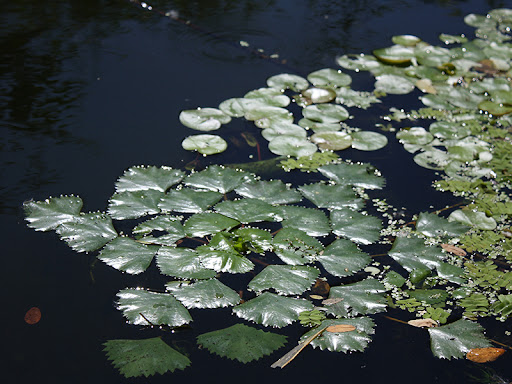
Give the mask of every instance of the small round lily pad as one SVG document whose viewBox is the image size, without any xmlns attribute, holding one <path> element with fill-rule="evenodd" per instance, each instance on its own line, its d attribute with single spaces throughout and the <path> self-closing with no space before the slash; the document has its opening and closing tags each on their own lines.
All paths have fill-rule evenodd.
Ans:
<svg viewBox="0 0 512 384">
<path fill-rule="evenodd" d="M 180 113 L 179 119 L 182 124 L 190 128 L 202 131 L 212 131 L 220 128 L 222 124 L 226 124 L 231 121 L 231 117 L 220 110 L 215 108 L 198 108 L 194 110 L 185 110 Z"/>
<path fill-rule="evenodd" d="M 182 146 L 185 150 L 196 151 L 204 155 L 210 155 L 220 153 L 227 149 L 227 142 L 219 136 L 215 135 L 207 134 L 201 134 L 199 135 L 193 135 L 186 138 L 182 141 Z"/>
</svg>

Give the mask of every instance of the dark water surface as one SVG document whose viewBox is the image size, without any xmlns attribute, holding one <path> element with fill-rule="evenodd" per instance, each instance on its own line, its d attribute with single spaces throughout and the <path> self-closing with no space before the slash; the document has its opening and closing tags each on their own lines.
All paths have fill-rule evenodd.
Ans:
<svg viewBox="0 0 512 384">
<path fill-rule="evenodd" d="M 473 29 L 464 24 L 462 16 L 508 5 L 503 1 L 253 1 L 159 1 L 149 4 L 157 10 L 178 10 L 181 19 L 191 21 L 191 26 L 126 1 L 49 1 L 16 0 L 0 5 L 0 210 L 3 239 L 2 297 L 4 362 L 4 383 L 159 383 L 176 382 L 271 383 L 311 381 L 373 383 L 468 383 L 464 372 L 479 373 L 474 363 L 441 361 L 431 356 L 427 332 L 375 316 L 376 335 L 366 352 L 347 355 L 307 349 L 285 370 L 273 370 L 268 366 L 293 345 L 303 330 L 299 325 L 286 328 L 290 343 L 270 357 L 245 365 L 216 357 L 194 346 L 196 335 L 233 324 L 235 319 L 228 310 L 190 311 L 195 319 L 192 330 L 175 336 L 164 333 L 164 341 L 189 353 L 193 364 L 184 371 L 145 379 L 123 379 L 105 358 L 101 344 L 109 339 L 153 337 L 163 332 L 127 325 L 114 306 L 116 292 L 125 287 L 162 287 L 163 280 L 154 266 L 139 277 L 123 275 L 100 262 L 94 264 L 94 256 L 75 253 L 53 234 L 37 233 L 25 226 L 21 204 L 28 199 L 38 200 L 61 194 L 79 194 L 85 201 L 84 211 L 104 210 L 118 176 L 131 165 L 167 165 L 180 168 L 197 156 L 180 148 L 182 139 L 193 132 L 178 122 L 179 111 L 199 107 L 215 107 L 222 101 L 264 86 L 267 77 L 284 72 L 304 74 L 326 67 L 336 68 L 336 55 L 364 52 L 390 45 L 392 35 L 412 34 L 437 45 L 440 32 L 473 36 Z M 382 171 L 388 182 L 384 195 L 392 205 L 406 207 L 413 213 L 446 205 L 447 197 L 428 189 L 434 174 L 417 166 L 391 135 L 388 147 L 372 153 L 345 152 L 340 156 L 370 162 Z M 203 164 L 249 161 L 249 147 L 204 159 Z M 23 316 L 32 305 L 42 309 L 42 322 L 31 326 L 24 323 Z M 372 129 L 379 116 L 358 112 L 353 125 Z M 252 49 L 262 48 L 266 54 L 279 54 L 279 64 L 239 47 L 238 41 L 247 41 Z M 511 356 L 506 356 L 491 365 L 498 373 L 512 377 Z M 353 74 L 353 89 L 370 90 L 373 82 L 369 76 Z M 240 122 L 218 133 L 236 136 L 240 128 L 259 134 L 257 129 Z M 406 108 L 418 108 L 416 97 L 395 99 Z M 388 104 L 372 109 L 373 113 L 386 114 Z M 264 149 L 263 156 L 269 158 L 273 155 Z"/>
</svg>

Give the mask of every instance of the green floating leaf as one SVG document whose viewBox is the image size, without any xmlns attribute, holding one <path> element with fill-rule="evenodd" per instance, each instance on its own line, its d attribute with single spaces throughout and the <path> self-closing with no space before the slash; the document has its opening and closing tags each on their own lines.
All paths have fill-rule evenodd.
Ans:
<svg viewBox="0 0 512 384">
<path fill-rule="evenodd" d="M 156 214 L 160 212 L 158 205 L 164 194 L 163 192 L 151 189 L 152 190 L 140 191 L 127 191 L 114 194 L 109 201 L 108 214 L 114 219 L 121 220 L 138 218 L 147 215 Z"/>
<path fill-rule="evenodd" d="M 283 206 L 281 209 L 281 213 L 285 219 L 281 223 L 284 228 L 291 228 L 300 230 L 311 236 L 327 236 L 330 232 L 329 220 L 326 215 L 321 211 L 316 209 L 294 206 Z"/>
<path fill-rule="evenodd" d="M 240 224 L 239 221 L 227 217 L 218 213 L 210 212 L 204 212 L 195 214 L 185 221 L 184 226 L 185 232 L 192 237 L 201 237 L 219 232 L 228 229 L 230 229 Z"/>
<path fill-rule="evenodd" d="M 301 94 L 308 102 L 317 103 L 326 103 L 331 101 L 336 98 L 336 92 L 329 88 L 324 88 L 312 87 L 302 92 Z"/>
<path fill-rule="evenodd" d="M 472 131 L 466 126 L 456 122 L 452 122 L 438 121 L 439 122 L 432 123 L 429 128 L 429 132 L 436 137 L 447 140 L 459 140 L 464 138 L 468 136 Z M 423 134 L 427 137 L 426 133 Z"/>
<path fill-rule="evenodd" d="M 329 69 L 331 68 L 325 68 L 311 73 L 307 76 L 308 80 L 315 86 L 323 86 L 340 87 L 344 87 L 350 85 L 352 81 L 351 77 L 347 74 L 344 73 L 339 70 Z"/>
<path fill-rule="evenodd" d="M 285 108 L 263 105 L 246 110 L 245 116 L 245 120 L 254 121 L 256 126 L 260 128 L 268 128 L 276 124 L 288 123 L 292 123 L 294 119 L 292 114 Z"/>
<path fill-rule="evenodd" d="M 386 146 L 388 142 L 387 137 L 377 132 L 367 131 L 359 131 L 351 133 L 352 141 L 352 146 L 354 149 L 366 151 L 372 151 L 380 149 Z"/>
<path fill-rule="evenodd" d="M 323 246 L 319 241 L 300 230 L 292 228 L 284 228 L 277 233 L 273 240 L 274 251 L 279 258 L 287 264 L 292 265 L 301 265 L 313 261 L 318 254 L 323 250 Z"/>
<path fill-rule="evenodd" d="M 483 328 L 478 324 L 464 319 L 460 319 L 450 324 L 439 327 L 428 329 L 431 339 L 431 349 L 434 355 L 439 358 L 445 358 L 449 360 L 452 358 L 463 358 L 468 351 L 474 348 L 481 348 L 490 347 L 491 343 L 486 339 L 483 333 Z"/>
<path fill-rule="evenodd" d="M 421 39 L 413 35 L 400 35 L 396 36 L 392 36 L 392 43 L 400 45 L 406 47 L 414 46 L 421 42 Z"/>
<path fill-rule="evenodd" d="M 316 152 L 317 148 L 315 144 L 304 138 L 300 138 L 295 136 L 288 136 L 284 135 L 276 137 L 269 142 L 269 150 L 273 153 L 278 155 L 300 157 L 305 156 L 309 156 Z"/>
<path fill-rule="evenodd" d="M 98 256 L 99 259 L 115 269 L 132 274 L 138 274 L 144 272 L 149 266 L 158 249 L 157 247 L 141 244 L 130 238 L 126 237 L 117 237 L 109 243 L 103 248 Z"/>
<path fill-rule="evenodd" d="M 262 325 L 280 328 L 288 325 L 297 320 L 300 312 L 313 309 L 313 304 L 306 300 L 287 297 L 267 292 L 266 292 L 233 308 L 233 312 L 239 317 Z"/>
<path fill-rule="evenodd" d="M 246 273 L 250 271 L 254 268 L 254 264 L 248 259 L 238 253 L 231 251 L 219 250 L 213 249 L 207 246 L 201 246 L 196 249 L 200 258 L 201 263 L 207 268 L 214 270 L 217 272 L 240 273 Z"/>
<path fill-rule="evenodd" d="M 329 294 L 329 299 L 341 298 L 342 300 L 336 303 L 327 306 L 327 312 L 332 314 L 337 317 L 355 316 L 359 314 L 372 314 L 386 311 L 387 301 L 383 293 L 386 291 L 385 286 L 377 280 L 369 277 L 368 279 L 355 283 L 342 286 L 332 287 Z"/>
<path fill-rule="evenodd" d="M 292 91 L 299 92 L 308 88 L 310 83 L 307 80 L 300 76 L 292 74 L 280 74 L 271 77 L 267 79 L 267 85 L 270 87 L 276 88 L 280 90 L 291 89 Z"/>
<path fill-rule="evenodd" d="M 451 213 L 448 217 L 448 221 L 456 221 L 461 223 L 478 229 L 487 230 L 492 230 L 496 228 L 497 224 L 493 217 L 489 217 L 483 212 L 467 210 L 456 210 Z"/>
<path fill-rule="evenodd" d="M 437 170 L 442 170 L 447 167 L 447 166 L 451 160 L 450 156 L 444 151 L 433 148 L 426 151 L 418 154 L 413 158 L 414 162 L 423 167 L 428 169 Z"/>
<path fill-rule="evenodd" d="M 224 194 L 233 190 L 244 182 L 252 180 L 253 178 L 249 173 L 228 168 L 217 165 L 213 165 L 200 172 L 192 173 L 183 181 L 188 186 L 192 186 L 200 189 L 204 189 L 212 191 L 217 191 Z"/>
<path fill-rule="evenodd" d="M 381 103 L 381 101 L 376 97 L 374 93 L 368 92 L 355 91 L 347 87 L 343 87 L 336 90 L 337 97 L 336 98 L 336 102 L 344 105 L 348 107 L 356 107 L 360 108 L 365 109 L 369 108 L 373 103 Z"/>
<path fill-rule="evenodd" d="M 244 228 L 239 228 L 233 231 L 233 233 L 241 243 L 244 251 L 251 251 L 259 253 L 263 253 L 272 249 L 272 236 L 270 232 L 258 228 L 242 227 Z"/>
<path fill-rule="evenodd" d="M 493 304 L 491 308 L 493 311 L 501 316 L 506 317 L 510 316 L 511 313 L 512 315 L 512 294 L 507 294 L 509 295 L 498 295 L 498 301 L 497 301 Z"/>
<path fill-rule="evenodd" d="M 446 279 L 448 281 L 458 284 L 462 284 L 468 281 L 464 276 L 465 273 L 463 268 L 448 263 L 442 262 L 437 266 L 437 270 L 439 277 Z"/>
<path fill-rule="evenodd" d="M 160 167 L 150 166 L 136 166 L 128 169 L 124 173 L 116 182 L 116 192 L 135 191 L 142 191 L 152 189 L 159 191 L 164 192 L 170 187 L 178 183 L 183 179 L 184 175 L 183 171 L 164 166 Z"/>
<path fill-rule="evenodd" d="M 61 224 L 72 221 L 79 215 L 83 205 L 81 198 L 76 196 L 62 196 L 60 197 L 54 197 L 41 201 L 24 201 L 23 206 L 28 224 L 29 227 L 34 229 L 37 231 L 46 231 L 55 229 Z"/>
<path fill-rule="evenodd" d="M 412 127 L 408 129 L 402 129 L 396 134 L 396 138 L 400 140 L 401 143 L 408 144 L 420 145 L 420 146 L 428 144 L 434 139 L 433 135 L 422 127 Z"/>
<path fill-rule="evenodd" d="M 443 260 L 445 256 L 440 247 L 436 246 L 426 246 L 423 239 L 415 237 L 397 237 L 391 249 L 388 254 L 403 267 L 410 272 L 414 270 L 430 270 L 438 267 Z"/>
<path fill-rule="evenodd" d="M 337 151 L 346 149 L 352 146 L 352 136 L 345 132 L 320 132 L 312 135 L 310 140 L 317 145 L 320 149 L 324 150 L 328 150 Z"/>
<path fill-rule="evenodd" d="M 198 135 L 192 135 L 187 137 L 182 141 L 182 145 L 183 149 L 191 151 L 196 151 L 204 155 L 211 155 L 220 153 L 224 152 L 227 148 L 227 143 L 224 139 L 217 135 L 207 134 L 200 134 Z"/>
<path fill-rule="evenodd" d="M 176 241 L 177 241 L 187 236 L 183 226 L 180 222 L 181 218 L 168 215 L 161 215 L 145 221 L 136 226 L 132 231 L 137 237 L 137 241 L 141 243 L 148 244 L 170 245 L 174 245 Z M 166 234 L 157 237 L 149 236 L 153 231 L 160 232 L 166 232 Z M 146 235 L 142 237 L 139 235 Z"/>
<path fill-rule="evenodd" d="M 370 71 L 379 68 L 381 64 L 374 56 L 366 54 L 350 54 L 341 56 L 336 59 L 337 63 L 342 67 L 350 70 L 361 71 Z"/>
<path fill-rule="evenodd" d="M 195 308 L 217 308 L 233 306 L 239 303 L 241 299 L 237 292 L 226 286 L 216 279 L 210 279 L 201 281 L 188 285 L 181 286 L 177 288 L 173 288 L 171 292 L 187 309 Z"/>
<path fill-rule="evenodd" d="M 375 174 L 375 168 L 368 164 L 356 164 L 342 163 L 340 164 L 332 164 L 323 166 L 318 169 L 324 176 L 342 185 L 350 185 L 367 189 L 381 189 L 385 183 L 385 179 Z"/>
<path fill-rule="evenodd" d="M 315 121 L 305 118 L 299 120 L 298 125 L 308 130 L 311 130 L 315 132 L 331 132 L 338 131 L 342 128 L 339 122 L 331 123 L 324 123 L 316 121 Z"/>
<path fill-rule="evenodd" d="M 197 213 L 202 212 L 219 201 L 223 196 L 221 193 L 213 191 L 203 191 L 186 188 L 181 188 L 183 189 L 169 191 L 165 196 L 163 196 L 158 206 L 163 212 L 168 212 Z"/>
<path fill-rule="evenodd" d="M 361 198 L 359 198 L 355 192 L 350 186 L 338 184 L 334 185 L 322 183 L 313 183 L 315 184 L 304 185 L 298 188 L 298 189 L 306 198 L 314 203 L 317 207 L 330 209 L 332 210 L 347 207 L 357 210 L 362 208 L 364 204 Z"/>
<path fill-rule="evenodd" d="M 277 293 L 285 295 L 300 295 L 313 285 L 319 274 L 319 270 L 313 267 L 305 266 L 275 265 L 268 265 L 265 269 L 252 279 L 248 285 L 249 288 L 254 291 L 259 292 L 270 289 L 274 289 Z"/>
<path fill-rule="evenodd" d="M 272 88 L 261 88 L 251 91 L 244 95 L 244 98 L 257 101 L 264 105 L 271 106 L 284 107 L 288 106 L 290 102 L 290 98 L 282 93 L 280 89 Z"/>
<path fill-rule="evenodd" d="M 117 308 L 122 311 L 130 324 L 139 325 L 167 325 L 172 327 L 176 327 L 190 323 L 192 319 L 187 309 L 177 300 L 171 294 L 151 292 L 140 289 L 125 289 L 120 291 L 117 295 L 119 299 Z"/>
<path fill-rule="evenodd" d="M 390 47 L 378 49 L 373 51 L 373 54 L 380 60 L 386 63 L 393 64 L 403 64 L 410 63 L 414 55 L 414 49 L 400 45 L 395 45 Z"/>
<path fill-rule="evenodd" d="M 270 204 L 286 204 L 298 202 L 302 199 L 300 193 L 286 185 L 280 180 L 260 181 L 262 180 L 243 184 L 234 190 L 240 195 L 247 198 L 253 198 L 262 200 Z"/>
<path fill-rule="evenodd" d="M 421 233 L 427 236 L 432 237 L 456 237 L 462 235 L 470 229 L 465 225 L 461 224 L 457 222 L 451 222 L 444 218 L 440 217 L 433 213 L 421 212 L 416 222 L 416 230 Z"/>
<path fill-rule="evenodd" d="M 286 336 L 260 330 L 241 324 L 236 324 L 227 328 L 202 334 L 197 337 L 197 343 L 201 346 L 207 349 L 212 353 L 225 357 L 245 363 L 259 359 L 265 355 L 269 355 L 278 349 L 284 346 L 287 338 Z"/>
<path fill-rule="evenodd" d="M 369 317 L 359 317 L 357 318 L 346 318 L 331 320 L 332 319 L 325 320 L 317 327 L 304 334 L 301 338 L 301 342 L 306 340 L 320 329 L 332 326 L 341 325 L 350 325 L 355 327 L 355 330 L 346 332 L 331 332 L 325 331 L 318 337 L 313 340 L 310 344 L 315 348 L 326 349 L 332 352 L 342 352 L 346 353 L 352 351 L 357 351 L 362 352 L 368 345 L 371 341 L 371 335 L 375 333 L 374 328 L 375 324 Z"/>
<path fill-rule="evenodd" d="M 231 117 L 220 110 L 213 108 L 198 108 L 194 110 L 185 110 L 180 113 L 179 118 L 180 122 L 187 127 L 201 131 L 210 131 L 215 130 L 220 128 L 222 124 L 226 124 L 231 121 Z"/>
<path fill-rule="evenodd" d="M 118 235 L 112 224 L 111 218 L 106 215 L 99 213 L 89 213 L 78 216 L 72 221 L 62 223 L 56 230 L 59 235 L 71 248 L 77 252 L 91 252 L 99 249 L 118 236 Z"/>
<path fill-rule="evenodd" d="M 407 94 L 413 91 L 415 87 L 414 82 L 405 77 L 394 75 L 389 75 L 385 74 L 376 77 L 375 88 L 378 91 L 384 92 L 388 94 Z"/>
<path fill-rule="evenodd" d="M 105 352 L 108 358 L 112 363 L 120 372 L 126 378 L 142 376 L 148 377 L 157 373 L 162 375 L 168 371 L 174 372 L 176 369 L 183 370 L 191 364 L 189 359 L 169 346 L 159 337 L 141 340 L 129 340 L 125 339 L 109 340 L 103 344 Z"/>
<path fill-rule="evenodd" d="M 269 128 L 263 129 L 261 133 L 264 138 L 268 141 L 271 141 L 276 138 L 280 136 L 293 136 L 299 138 L 305 139 L 307 137 L 307 133 L 305 129 L 298 125 L 290 123 L 275 123 L 277 124 L 272 124 Z"/>
<path fill-rule="evenodd" d="M 367 266 L 371 262 L 371 257 L 367 254 L 363 252 L 352 242 L 346 239 L 337 239 L 324 249 L 322 255 L 317 256 L 317 260 L 322 264 L 326 271 L 335 276 L 340 277 L 350 276 Z"/>
<path fill-rule="evenodd" d="M 311 105 L 303 109 L 302 113 L 304 117 L 310 120 L 322 123 L 337 123 L 346 120 L 349 116 L 349 112 L 343 107 L 339 105 L 335 104 L 320 104 L 316 105 Z"/>
<path fill-rule="evenodd" d="M 183 279 L 208 279 L 212 278 L 217 274 L 214 270 L 206 268 L 201 262 L 197 252 L 188 248 L 178 248 L 162 246 L 157 253 L 157 264 L 162 274 Z"/>
<path fill-rule="evenodd" d="M 405 291 L 410 297 L 415 299 L 420 302 L 424 302 L 429 305 L 434 305 L 443 303 L 448 299 L 449 295 L 445 290 L 437 289 L 417 289 L 413 290 L 409 290 Z"/>
<path fill-rule="evenodd" d="M 370 244 L 378 240 L 380 236 L 380 232 L 382 225 L 381 220 L 376 217 L 362 214 L 349 208 L 343 208 L 332 212 L 330 215 L 331 226 L 334 234 L 347 238 L 359 244 Z"/>
<path fill-rule="evenodd" d="M 275 207 L 259 199 L 245 198 L 246 199 L 234 200 L 235 201 L 227 200 L 223 201 L 217 204 L 214 208 L 218 213 L 236 220 L 242 223 L 247 224 L 252 222 L 271 221 L 280 221 L 279 210 Z"/>
</svg>

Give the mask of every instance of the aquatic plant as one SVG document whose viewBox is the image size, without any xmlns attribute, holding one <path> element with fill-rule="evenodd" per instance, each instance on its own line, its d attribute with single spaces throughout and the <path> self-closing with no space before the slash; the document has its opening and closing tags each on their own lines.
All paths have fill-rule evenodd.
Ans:
<svg viewBox="0 0 512 384">
<path fill-rule="evenodd" d="M 83 201 L 77 196 L 63 196 L 23 203 L 28 226 L 38 231 L 55 231 L 75 252 L 97 252 L 97 259 L 126 274 L 142 274 L 154 263 L 167 282 L 158 290 L 135 287 L 119 290 L 117 307 L 131 325 L 161 327 L 163 332 L 188 327 L 194 320 L 188 310 L 227 308 L 240 320 L 232 326 L 197 335 L 197 344 L 214 354 L 246 363 L 270 354 L 285 345 L 287 338 L 276 331 L 262 331 L 261 327 L 282 328 L 298 322 L 310 328 L 298 341 L 299 345 L 272 366 L 284 367 L 306 346 L 340 352 L 363 351 L 371 341 L 376 327 L 371 317 L 395 306 L 428 321 L 432 353 L 439 358 L 460 358 L 473 349 L 490 347 L 477 318 L 492 315 L 505 322 L 512 314 L 511 219 L 510 178 L 512 106 L 510 30 L 512 26 L 512 10 L 492 10 L 488 16 L 467 15 L 465 21 L 476 28 L 477 39 L 442 34 L 440 38 L 447 47 L 433 46 L 414 36 L 393 36 L 393 46 L 374 50 L 373 54 L 343 55 L 336 62 L 346 70 L 369 71 L 375 78 L 374 93 L 351 90 L 351 75 L 328 67 L 311 73 L 306 78 L 292 74 L 278 74 L 266 80 L 267 87 L 248 92 L 242 97 L 225 100 L 217 107 L 183 111 L 178 119 L 189 128 L 206 132 L 217 130 L 239 117 L 255 123 L 273 154 L 287 156 L 278 165 L 288 171 L 312 171 L 323 180 L 294 187 L 279 180 L 264 180 L 251 172 L 215 165 L 189 173 L 169 167 L 139 166 L 128 169 L 120 178 L 104 212 L 82 212 Z M 416 89 L 424 93 L 420 98 L 426 107 L 408 112 L 395 108 L 383 119 L 392 125 L 414 120 L 414 126 L 400 126 L 395 136 L 419 166 L 442 172 L 442 179 L 434 183 L 435 188 L 465 198 L 464 207 L 452 208 L 446 218 L 439 212 L 421 212 L 409 223 L 393 219 L 393 206 L 376 207 L 381 216 L 369 215 L 371 207 L 366 190 L 382 190 L 386 181 L 372 165 L 341 160 L 336 152 L 349 148 L 366 151 L 385 147 L 388 136 L 347 126 L 350 108 L 368 109 L 388 94 L 406 95 Z M 107 356 L 125 377 L 144 376 L 187 368 L 191 360 L 159 338 L 133 340 L 109 340 L 104 344 Z M 227 149 L 226 139 L 210 134 L 191 135 L 182 142 L 183 148 L 211 156 Z M 374 244 L 392 244 L 381 266 L 366 251 Z M 244 276 L 249 281 L 242 289 L 231 287 L 232 275 Z M 302 109 L 300 120 L 287 109 L 293 101 Z M 258 139 L 246 132 L 246 143 L 257 148 Z"/>
</svg>

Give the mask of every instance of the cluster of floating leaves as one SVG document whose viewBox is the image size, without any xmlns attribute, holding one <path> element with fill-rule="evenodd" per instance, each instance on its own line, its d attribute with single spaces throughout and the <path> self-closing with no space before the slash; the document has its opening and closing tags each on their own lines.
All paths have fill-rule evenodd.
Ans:
<svg viewBox="0 0 512 384">
<path fill-rule="evenodd" d="M 223 124 L 227 124 L 234 118 L 243 118 L 254 123 L 256 127 L 261 128 L 261 134 L 268 142 L 268 148 L 273 154 L 295 157 L 308 157 L 320 150 L 338 151 L 350 148 L 366 151 L 377 150 L 387 145 L 387 137 L 377 132 L 367 131 L 346 127 L 342 123 L 350 117 L 349 111 L 343 106 L 366 108 L 372 103 L 380 102 L 373 94 L 355 91 L 349 88 L 352 80 L 349 75 L 333 68 L 326 68 L 311 73 L 306 78 L 291 74 L 282 74 L 270 77 L 267 81 L 267 87 L 251 91 L 242 97 L 225 100 L 216 108 L 200 108 L 182 111 L 179 117 L 181 123 L 190 128 L 201 131 L 211 131 L 219 129 Z M 227 147 L 227 142 L 218 135 L 206 134 L 190 135 L 181 143 L 185 150 L 194 150 L 204 155 L 209 155 L 223 152 Z M 287 109 L 292 102 L 302 107 L 302 115 L 300 119 Z"/>
<path fill-rule="evenodd" d="M 212 353 L 245 363 L 269 355 L 286 344 L 286 336 L 256 328 L 281 328 L 297 322 L 312 328 L 301 337 L 300 344 L 333 351 L 364 351 L 376 329 L 370 316 L 395 306 L 414 313 L 421 326 L 428 326 L 433 355 L 448 359 L 477 355 L 490 345 L 476 319 L 492 315 L 504 320 L 512 314 L 512 281 L 510 269 L 512 203 L 505 190 L 511 183 L 509 126 L 512 109 L 510 81 L 511 48 L 505 41 L 509 40 L 512 10 L 493 10 L 487 16 L 469 15 L 464 20 L 477 28 L 477 40 L 469 41 L 465 36 L 440 36 L 445 45 L 460 44 L 453 48 L 435 47 L 413 36 L 394 36 L 394 46 L 374 51 L 374 55 L 345 55 L 336 60 L 348 70 L 369 71 L 376 77 L 375 94 L 352 91 L 350 75 L 334 69 L 321 69 L 304 78 L 286 73 L 268 78 L 267 87 L 249 92 L 242 98 L 227 99 L 216 108 L 203 108 L 181 112 L 180 121 L 191 128 L 206 132 L 216 130 L 239 116 L 255 123 L 274 154 L 296 157 L 282 161 L 286 168 L 321 172 L 326 180 L 293 188 L 279 180 L 263 181 L 253 174 L 216 165 L 189 174 L 169 167 L 131 167 L 119 180 L 105 212 L 82 213 L 82 200 L 76 196 L 63 196 L 40 201 L 29 201 L 24 204 L 29 226 L 39 231 L 53 230 L 77 252 L 98 252 L 97 257 L 108 265 L 129 274 L 142 274 L 153 262 L 169 280 L 161 291 L 127 287 L 119 292 L 117 305 L 130 324 L 178 328 L 193 322 L 189 309 L 230 307 L 241 323 L 197 336 L 197 343 Z M 374 150 L 387 145 L 383 134 L 347 128 L 343 122 L 349 118 L 348 107 L 366 108 L 379 100 L 375 95 L 411 93 L 417 87 L 427 108 L 409 113 L 395 109 L 392 120 L 436 118 L 435 123 L 402 128 L 396 135 L 419 165 L 445 173 L 445 179 L 435 183 L 437 188 L 470 198 L 466 207 L 452 211 L 447 218 L 425 212 L 418 215 L 413 228 L 402 228 L 394 233 L 386 267 L 380 268 L 363 249 L 380 240 L 382 220 L 363 211 L 366 206 L 364 190 L 382 188 L 385 180 L 368 164 L 341 162 L 333 152 L 347 148 Z M 142 340 L 110 340 L 104 344 L 109 359 L 127 378 L 187 368 L 191 360 L 158 338 Z M 228 144 L 218 135 L 205 134 L 186 137 L 182 147 L 207 155 L 223 152 Z M 230 274 L 253 274 L 242 297 L 228 283 Z M 466 252 L 483 252 L 505 264 L 502 271 L 493 260 L 470 262 Z M 293 101 L 302 108 L 302 118 L 297 121 L 287 108 Z M 322 281 L 329 287 L 320 293 L 313 290 Z M 120 229 L 132 224 L 130 234 L 123 235 Z"/>
</svg>

